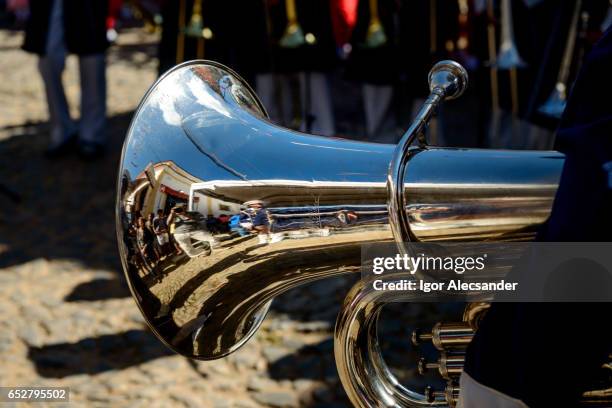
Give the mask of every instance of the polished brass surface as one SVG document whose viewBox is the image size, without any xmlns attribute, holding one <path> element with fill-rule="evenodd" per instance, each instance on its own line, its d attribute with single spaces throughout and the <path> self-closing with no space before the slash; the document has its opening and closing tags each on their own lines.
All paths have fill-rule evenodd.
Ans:
<svg viewBox="0 0 612 408">
<path fill-rule="evenodd" d="M 442 377 L 448 380 L 457 379 L 462 372 L 465 361 L 465 352 L 449 352 L 443 351 L 440 355 L 439 359 L 434 362 L 427 362 L 425 358 L 421 358 L 418 363 L 418 371 L 422 376 L 429 370 L 436 369 Z"/>
<path fill-rule="evenodd" d="M 467 347 L 473 336 L 474 332 L 469 323 L 465 323 L 437 323 L 432 330 L 432 343 L 438 350 L 442 351 L 450 349 L 463 348 Z"/>
<path fill-rule="evenodd" d="M 467 304 L 464 310 L 463 317 L 463 322 L 467 322 L 470 326 L 473 331 L 477 330 L 480 322 L 485 315 L 490 306 L 490 303 L 484 302 L 473 302 Z"/>
<path fill-rule="evenodd" d="M 273 299 L 287 290 L 316 280 L 359 271 L 361 246 L 368 243 L 402 241 L 524 240 L 533 238 L 537 226 L 547 219 L 565 157 L 558 152 L 437 148 L 428 146 L 424 136 L 429 119 L 442 100 L 460 96 L 468 80 L 461 66 L 448 60 L 436 65 L 429 76 L 432 94 L 398 146 L 312 136 L 286 129 L 268 122 L 266 111 L 246 82 L 229 69 L 210 61 L 192 61 L 173 68 L 155 83 L 143 99 L 133 119 L 123 149 L 118 181 L 116 216 L 120 255 L 131 292 L 151 329 L 170 348 L 187 357 L 206 360 L 220 358 L 238 349 L 257 331 Z M 402 387 L 389 371 L 378 349 L 375 323 L 382 305 L 393 298 L 380 298 L 364 290 L 361 281 L 348 294 L 337 323 L 334 344 L 339 375 L 351 401 L 358 406 L 449 406 L 458 391 L 451 379 L 446 391 L 416 392 Z M 469 321 L 439 324 L 418 340 L 430 340 L 444 354 L 438 363 L 444 375 L 455 379 L 459 354 L 471 338 L 474 328 Z M 218 221 L 232 216 L 232 222 Z"/>
</svg>

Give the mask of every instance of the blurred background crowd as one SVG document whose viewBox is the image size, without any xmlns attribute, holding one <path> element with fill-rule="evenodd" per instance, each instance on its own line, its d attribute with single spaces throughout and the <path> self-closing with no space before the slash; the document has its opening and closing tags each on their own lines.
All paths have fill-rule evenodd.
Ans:
<svg viewBox="0 0 612 408">
<path fill-rule="evenodd" d="M 104 152 L 106 107 L 104 53 L 124 27 L 136 24 L 160 35 L 157 53 L 159 76 L 180 62 L 203 58 L 223 63 L 237 72 L 253 86 L 273 121 L 287 127 L 326 136 L 339 136 L 391 143 L 396 142 L 409 122 L 415 105 L 427 94 L 426 74 L 433 62 L 451 57 L 467 67 L 472 82 L 467 96 L 440 113 L 440 123 L 435 125 L 430 136 L 434 144 L 489 147 L 544 148 L 552 146 L 552 132 L 558 123 L 568 93 L 584 56 L 612 22 L 611 6 L 609 0 L 514 0 L 260 0 L 255 1 L 233 0 L 103 0 L 84 2 L 69 0 L 42 1 L 4 0 L 3 23 L 26 29 L 23 49 L 40 55 L 39 70 L 44 80 L 51 124 L 49 156 L 60 156 L 77 141 L 81 155 L 92 158 Z M 79 126 L 71 119 L 61 84 L 61 77 L 67 52 L 79 55 L 81 86 L 81 117 Z"/>
</svg>

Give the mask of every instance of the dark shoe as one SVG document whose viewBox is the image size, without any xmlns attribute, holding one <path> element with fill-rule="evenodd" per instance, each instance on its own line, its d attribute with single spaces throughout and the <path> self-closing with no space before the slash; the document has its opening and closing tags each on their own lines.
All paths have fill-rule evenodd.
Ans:
<svg viewBox="0 0 612 408">
<path fill-rule="evenodd" d="M 76 146 L 77 134 L 75 133 L 67 138 L 62 142 L 58 144 L 53 146 L 49 146 L 45 151 L 44 156 L 49 159 L 54 159 L 66 156 L 74 151 Z"/>
<path fill-rule="evenodd" d="M 97 159 L 102 157 L 105 153 L 105 148 L 102 144 L 91 142 L 79 141 L 79 156 L 84 159 L 89 160 Z"/>
</svg>

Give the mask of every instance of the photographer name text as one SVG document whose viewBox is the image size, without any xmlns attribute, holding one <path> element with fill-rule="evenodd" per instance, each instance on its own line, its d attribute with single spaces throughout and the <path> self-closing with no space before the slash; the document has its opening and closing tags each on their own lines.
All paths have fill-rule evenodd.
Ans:
<svg viewBox="0 0 612 408">
<path fill-rule="evenodd" d="M 372 282 L 373 289 L 377 291 L 418 291 L 426 293 L 441 291 L 477 292 L 486 291 L 493 291 L 497 292 L 506 291 L 516 291 L 518 284 L 517 282 L 510 282 L 503 280 L 492 282 L 465 282 L 457 279 L 446 282 L 431 282 L 423 280 L 410 280 L 404 279 L 395 281 L 387 282 L 381 279 L 377 279 Z"/>
</svg>

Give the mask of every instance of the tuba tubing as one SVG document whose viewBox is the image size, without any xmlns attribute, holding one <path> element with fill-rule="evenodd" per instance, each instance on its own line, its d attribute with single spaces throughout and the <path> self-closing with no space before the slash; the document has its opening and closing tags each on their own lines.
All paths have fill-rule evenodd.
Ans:
<svg viewBox="0 0 612 408">
<path fill-rule="evenodd" d="M 397 379 L 385 363 L 379 345 L 377 331 L 378 318 L 385 303 L 401 300 L 410 300 L 406 294 L 400 295 L 392 292 L 367 290 L 365 281 L 358 281 L 346 296 L 337 319 L 334 336 L 334 347 L 335 361 L 341 382 L 347 395 L 355 407 L 363 408 L 378 407 L 448 407 L 446 396 L 426 389 L 421 393 L 404 387 Z M 393 277 L 381 275 L 382 280 L 394 281 L 402 277 L 398 273 Z M 415 295 L 413 301 L 419 301 Z"/>
</svg>

